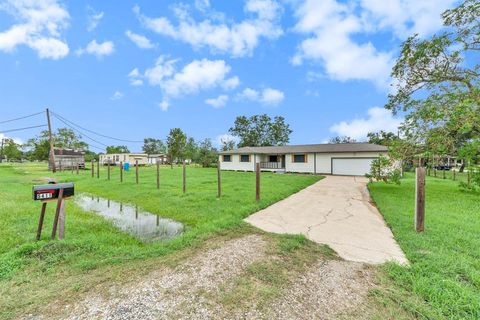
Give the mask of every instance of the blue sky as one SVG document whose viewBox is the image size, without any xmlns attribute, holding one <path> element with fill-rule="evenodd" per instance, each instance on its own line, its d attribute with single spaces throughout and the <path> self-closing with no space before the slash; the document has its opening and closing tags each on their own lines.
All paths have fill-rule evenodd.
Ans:
<svg viewBox="0 0 480 320">
<path fill-rule="evenodd" d="M 40 111 L 47 106 L 60 115 L 91 130 L 125 139 L 140 140 L 146 137 L 165 138 L 170 128 L 179 127 L 196 139 L 212 138 L 214 142 L 227 133 L 236 116 L 265 113 L 284 116 L 292 128 L 291 144 L 320 143 L 335 135 L 348 135 L 362 141 L 368 131 L 394 130 L 401 120 L 382 109 L 390 89 L 389 73 L 402 41 L 415 32 L 427 36 L 441 29 L 440 13 L 456 4 L 454 0 L 358 0 L 352 1 L 318 0 L 276 0 L 115 1 L 0 0 L 0 121 Z M 42 116 L 0 126 L 0 136 L 3 130 L 46 123 Z M 39 132 L 33 129 L 4 135 L 23 140 Z M 141 150 L 141 144 L 131 143 L 130 150 Z M 110 145 L 117 142 L 97 137 L 103 143 Z M 54 129 L 63 126 L 57 119 L 53 119 Z"/>
</svg>

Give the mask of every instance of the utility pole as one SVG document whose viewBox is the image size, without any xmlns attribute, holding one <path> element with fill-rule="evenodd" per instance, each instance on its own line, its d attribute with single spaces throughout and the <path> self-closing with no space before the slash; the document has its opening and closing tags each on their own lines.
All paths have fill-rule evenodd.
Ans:
<svg viewBox="0 0 480 320">
<path fill-rule="evenodd" d="M 50 155 L 49 160 L 51 164 L 52 168 L 52 172 L 55 173 L 56 171 L 55 159 L 54 150 L 54 145 L 52 132 L 51 125 L 50 117 L 50 113 L 48 108 L 46 108 L 46 112 L 48 127 L 49 134 L 50 150 Z"/>
<path fill-rule="evenodd" d="M 2 138 L 1 143 L 0 158 L 0 163 L 4 162 L 3 161 L 4 151 L 4 140 L 6 139 Z"/>
</svg>

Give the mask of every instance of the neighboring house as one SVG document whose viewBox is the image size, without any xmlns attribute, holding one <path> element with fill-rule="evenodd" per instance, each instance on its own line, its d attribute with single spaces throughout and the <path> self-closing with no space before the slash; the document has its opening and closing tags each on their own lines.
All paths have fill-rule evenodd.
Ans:
<svg viewBox="0 0 480 320">
<path fill-rule="evenodd" d="M 120 165 L 120 163 L 128 163 L 132 166 L 136 164 L 137 160 L 139 165 L 144 165 L 148 164 L 148 155 L 143 153 L 114 153 L 110 154 L 101 154 L 99 158 L 99 163 L 106 166 L 109 162 L 112 165 Z"/>
<path fill-rule="evenodd" d="M 79 150 L 63 148 L 54 148 L 55 167 L 58 170 L 70 169 L 78 167 L 82 169 L 85 168 L 85 153 L 83 150 Z M 53 169 L 52 168 L 52 164 L 49 160 L 49 170 Z"/>
<path fill-rule="evenodd" d="M 221 169 L 226 170 L 255 171 L 256 163 L 259 163 L 261 170 L 266 171 L 307 173 L 318 174 L 349 175 L 362 176 L 369 172 L 372 160 L 376 159 L 381 155 L 387 155 L 387 147 L 379 145 L 367 143 L 346 143 L 342 144 L 324 144 L 277 146 L 257 147 L 245 147 L 233 150 L 220 152 L 220 159 Z"/>
<path fill-rule="evenodd" d="M 164 154 L 149 154 L 148 157 L 148 163 L 151 164 L 156 164 L 158 160 L 161 163 L 159 164 L 163 164 L 167 163 L 167 156 Z"/>
</svg>

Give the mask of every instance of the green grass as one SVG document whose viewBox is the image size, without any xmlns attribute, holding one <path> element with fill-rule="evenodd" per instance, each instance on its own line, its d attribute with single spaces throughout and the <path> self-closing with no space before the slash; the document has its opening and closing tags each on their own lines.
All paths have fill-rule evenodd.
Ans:
<svg viewBox="0 0 480 320">
<path fill-rule="evenodd" d="M 415 317 L 425 319 L 480 319 L 480 194 L 460 191 L 457 182 L 435 178 L 427 178 L 425 233 L 415 233 L 413 223 L 415 186 L 413 174 L 408 174 L 400 186 L 375 183 L 369 185 L 371 195 L 391 228 L 397 240 L 411 263 L 411 267 L 403 267 L 393 264 L 388 264 L 383 267 L 387 275 L 385 289 L 379 293 L 384 299 L 401 306 Z"/>
<path fill-rule="evenodd" d="M 217 200 L 217 170 L 187 166 L 187 193 L 182 194 L 182 171 L 180 167 L 161 167 L 161 190 L 156 189 L 155 167 L 140 167 L 140 184 L 135 184 L 135 169 L 124 173 L 124 182 L 120 184 L 118 168 L 112 168 L 111 181 L 107 181 L 107 168 L 101 168 L 101 179 L 91 178 L 89 170 L 81 171 L 79 176 L 66 171 L 54 175 L 45 171 L 45 164 L 24 164 L 0 165 L 0 318 L 14 317 L 21 312 L 35 309 L 61 295 L 67 296 L 86 289 L 90 283 L 98 283 L 122 273 L 122 268 L 129 268 L 136 263 L 198 245 L 208 238 L 223 232 L 241 233 L 248 229 L 242 219 L 255 212 L 294 193 L 319 180 L 319 176 L 262 173 L 262 197 L 260 202 L 255 202 L 255 177 L 254 173 L 234 172 L 222 172 L 222 197 Z M 82 210 L 69 200 L 67 206 L 66 239 L 62 241 L 49 241 L 55 203 L 49 203 L 41 241 L 34 241 L 41 203 L 32 201 L 31 189 L 34 178 L 54 176 L 61 181 L 74 181 L 76 193 L 86 192 L 110 199 L 138 205 L 141 209 L 182 222 L 187 226 L 183 235 L 169 242 L 145 243 L 117 230 L 113 225 L 100 217 Z"/>
</svg>

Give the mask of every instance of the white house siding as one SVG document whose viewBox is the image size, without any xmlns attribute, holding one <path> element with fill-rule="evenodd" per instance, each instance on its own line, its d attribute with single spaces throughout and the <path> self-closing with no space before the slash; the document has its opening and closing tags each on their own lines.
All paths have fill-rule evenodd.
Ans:
<svg viewBox="0 0 480 320">
<path fill-rule="evenodd" d="M 220 155 L 221 166 L 222 170 L 228 170 L 249 171 L 253 171 L 255 166 L 255 161 L 259 162 L 259 158 L 257 160 L 254 154 L 250 154 L 250 162 L 240 162 L 240 156 L 242 155 L 236 154 L 232 154 L 231 157 L 231 162 L 225 162 L 223 161 L 223 157 L 224 156 Z"/>
<path fill-rule="evenodd" d="M 293 154 L 287 154 L 285 158 L 285 170 L 288 172 L 310 173 L 314 173 L 314 154 L 312 153 L 306 153 L 306 162 L 304 163 L 297 163 L 293 162 Z M 298 153 L 301 154 L 305 154 L 303 153 Z"/>
</svg>

